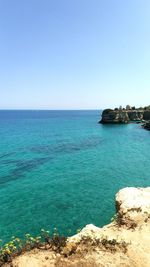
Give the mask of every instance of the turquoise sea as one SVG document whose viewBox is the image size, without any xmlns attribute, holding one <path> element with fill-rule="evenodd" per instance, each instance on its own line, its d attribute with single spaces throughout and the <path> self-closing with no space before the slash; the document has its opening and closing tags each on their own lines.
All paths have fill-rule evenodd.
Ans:
<svg viewBox="0 0 150 267">
<path fill-rule="evenodd" d="M 87 224 L 92 223 L 98 226 L 102 226 L 109 222 L 115 211 L 114 202 L 115 193 L 121 188 L 128 186 L 150 186 L 150 132 L 142 129 L 139 124 L 117 125 L 104 125 L 98 124 L 101 112 L 97 110 L 93 111 L 0 111 L 0 238 L 6 241 L 13 235 L 22 236 L 26 233 L 39 234 L 41 227 L 51 231 L 56 226 L 60 232 L 67 235 L 68 229 L 72 229 L 72 234 Z"/>
</svg>

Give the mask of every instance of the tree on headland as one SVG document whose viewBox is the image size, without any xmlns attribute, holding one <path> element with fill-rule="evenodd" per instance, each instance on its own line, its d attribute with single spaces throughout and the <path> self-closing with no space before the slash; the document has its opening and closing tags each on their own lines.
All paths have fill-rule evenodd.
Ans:
<svg viewBox="0 0 150 267">
<path fill-rule="evenodd" d="M 130 105 L 126 105 L 126 110 L 130 110 L 131 109 Z"/>
<path fill-rule="evenodd" d="M 150 110 L 150 104 L 149 106 L 145 106 L 144 109 L 145 110 Z"/>
</svg>

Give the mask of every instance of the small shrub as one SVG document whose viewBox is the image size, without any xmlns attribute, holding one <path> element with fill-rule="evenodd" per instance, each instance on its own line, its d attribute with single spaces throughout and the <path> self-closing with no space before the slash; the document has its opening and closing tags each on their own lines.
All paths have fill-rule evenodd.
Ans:
<svg viewBox="0 0 150 267">
<path fill-rule="evenodd" d="M 126 224 L 125 223 L 125 222 L 121 214 L 118 213 L 116 214 L 112 217 L 111 221 L 116 223 L 119 227 Z"/>
<path fill-rule="evenodd" d="M 66 244 L 66 242 L 67 238 L 63 236 L 60 236 L 56 228 L 55 228 L 52 236 L 50 236 L 50 232 L 43 229 L 41 231 L 41 236 L 38 236 L 34 237 L 29 234 L 26 234 L 24 240 L 19 239 L 21 238 L 16 237 L 12 237 L 12 238 L 9 242 L 2 246 L 2 240 L 0 240 L 0 266 L 3 266 L 5 262 L 6 263 L 11 263 L 13 258 L 16 256 L 20 255 L 22 252 L 29 251 L 35 248 L 43 248 L 45 245 L 45 250 L 47 245 L 52 249 L 55 251 L 60 253 L 63 248 Z"/>
<path fill-rule="evenodd" d="M 81 231 L 80 227 L 78 230 L 77 228 L 77 232 L 76 230 L 77 234 L 81 232 Z"/>
</svg>

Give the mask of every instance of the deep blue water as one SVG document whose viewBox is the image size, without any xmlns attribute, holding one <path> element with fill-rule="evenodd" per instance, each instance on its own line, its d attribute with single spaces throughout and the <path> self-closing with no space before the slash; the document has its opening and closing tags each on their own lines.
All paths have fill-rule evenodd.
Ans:
<svg viewBox="0 0 150 267">
<path fill-rule="evenodd" d="M 114 197 L 116 192 L 121 188 L 128 186 L 150 186 L 150 132 L 141 129 L 140 124 L 118 125 L 101 125 L 97 123 L 100 118 L 100 111 L 0 111 L 0 226 L 0 238 L 5 241 L 13 235 L 22 236 L 26 233 L 39 234 L 41 227 L 50 230 L 57 227 L 61 233 L 67 234 L 68 229 L 71 229 L 73 234 L 78 229 L 90 223 L 101 226 L 109 222 L 115 211 L 114 204 Z"/>
</svg>

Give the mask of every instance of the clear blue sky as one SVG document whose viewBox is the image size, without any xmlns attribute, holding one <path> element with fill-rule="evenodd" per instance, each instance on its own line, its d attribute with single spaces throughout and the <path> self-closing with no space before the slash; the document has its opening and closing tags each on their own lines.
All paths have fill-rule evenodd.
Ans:
<svg viewBox="0 0 150 267">
<path fill-rule="evenodd" d="M 150 0 L 22 0 L 0 0 L 0 108 L 3 109 L 35 109 L 96 109 L 129 104 L 138 106 L 150 104 Z"/>
</svg>

